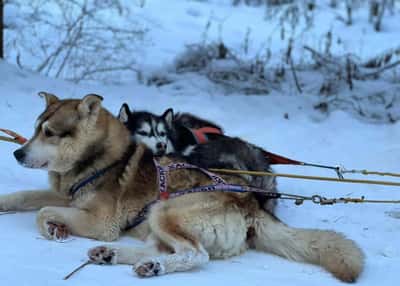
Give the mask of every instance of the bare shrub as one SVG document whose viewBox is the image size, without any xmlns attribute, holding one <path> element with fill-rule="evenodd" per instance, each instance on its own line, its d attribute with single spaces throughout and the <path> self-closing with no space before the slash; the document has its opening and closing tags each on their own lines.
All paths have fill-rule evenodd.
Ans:
<svg viewBox="0 0 400 286">
<path fill-rule="evenodd" d="M 118 0 L 85 0 L 81 1 L 69 0 L 61 0 L 45 1 L 41 0 L 25 1 L 12 0 L 12 4 L 19 10 L 18 16 L 7 34 L 7 59 L 15 62 L 21 67 L 30 69 L 51 77 L 62 78 L 77 82 L 82 81 L 101 80 L 109 82 L 116 82 L 127 79 L 133 79 L 137 71 L 135 67 L 137 52 L 141 49 L 146 31 L 145 27 L 137 21 L 132 19 L 131 11 Z M 52 11 L 51 15 L 46 11 Z"/>
<path fill-rule="evenodd" d="M 253 60 L 243 60 L 238 57 L 227 47 L 222 43 L 213 43 L 211 44 L 195 44 L 187 46 L 186 51 L 177 57 L 172 65 L 167 72 L 154 74 L 149 77 L 147 83 L 152 84 L 159 85 L 171 83 L 173 80 L 167 77 L 167 73 L 172 72 L 177 74 L 190 73 L 196 73 L 205 76 L 211 81 L 224 87 L 229 92 L 238 92 L 246 94 L 268 94 L 271 87 L 272 74 L 267 74 L 265 67 L 268 60 L 267 57 L 258 57 Z"/>
</svg>

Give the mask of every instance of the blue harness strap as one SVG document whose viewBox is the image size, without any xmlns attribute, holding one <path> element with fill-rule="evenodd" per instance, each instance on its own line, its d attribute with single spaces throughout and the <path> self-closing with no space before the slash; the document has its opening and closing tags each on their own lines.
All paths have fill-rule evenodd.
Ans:
<svg viewBox="0 0 400 286">
<path fill-rule="evenodd" d="M 98 178 L 102 176 L 107 172 L 116 166 L 116 165 L 121 162 L 119 161 L 116 162 L 107 167 L 95 172 L 94 174 L 84 179 L 73 185 L 72 186 L 69 191 L 69 195 L 73 198 L 76 193 L 82 188 L 91 183 Z"/>
<path fill-rule="evenodd" d="M 159 187 L 159 194 L 158 198 L 146 204 L 128 224 L 125 228 L 126 231 L 139 225 L 146 220 L 148 212 L 153 205 L 160 201 L 178 197 L 183 195 L 202 192 L 214 192 L 219 191 L 223 192 L 244 193 L 252 192 L 255 193 L 263 193 L 268 199 L 278 199 L 283 195 L 275 192 L 269 192 L 263 189 L 255 187 L 235 184 L 229 184 L 219 176 L 200 167 L 185 163 L 175 163 L 165 166 L 161 166 L 155 158 L 154 163 L 156 167 Z M 167 189 L 167 173 L 174 170 L 178 170 L 180 169 L 195 169 L 200 171 L 209 177 L 214 183 L 209 185 L 192 188 L 169 193 Z"/>
</svg>

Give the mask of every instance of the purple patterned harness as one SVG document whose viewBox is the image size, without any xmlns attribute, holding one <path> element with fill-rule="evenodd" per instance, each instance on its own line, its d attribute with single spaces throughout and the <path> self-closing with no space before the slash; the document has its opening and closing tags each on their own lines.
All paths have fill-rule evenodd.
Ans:
<svg viewBox="0 0 400 286">
<path fill-rule="evenodd" d="M 186 163 L 173 163 L 166 166 L 161 166 L 156 159 L 153 159 L 157 172 L 159 190 L 159 194 L 158 198 L 146 204 L 138 214 L 128 224 L 125 229 L 126 230 L 133 228 L 141 224 L 145 219 L 152 205 L 160 201 L 178 197 L 187 194 L 203 192 L 214 192 L 218 191 L 225 192 L 244 193 L 248 192 L 259 193 L 263 193 L 268 199 L 277 199 L 281 197 L 281 193 L 269 192 L 263 189 L 255 187 L 235 184 L 229 184 L 219 176 L 200 167 Z M 213 184 L 178 191 L 171 193 L 168 192 L 168 185 L 167 176 L 170 171 L 180 170 L 181 169 L 194 169 L 201 172 L 210 178 L 213 182 Z"/>
</svg>

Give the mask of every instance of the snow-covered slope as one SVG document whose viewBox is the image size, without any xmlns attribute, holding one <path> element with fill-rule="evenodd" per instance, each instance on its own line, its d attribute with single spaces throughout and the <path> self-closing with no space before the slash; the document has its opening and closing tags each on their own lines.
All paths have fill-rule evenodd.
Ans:
<svg viewBox="0 0 400 286">
<path fill-rule="evenodd" d="M 4 63 L 0 63 L 0 73 L 2 77 L 0 84 L 0 126 L 13 129 L 27 136 L 31 135 L 35 118 L 42 111 L 44 104 L 36 94 L 40 90 L 52 91 L 62 97 L 80 97 L 91 91 L 105 96 L 104 105 L 115 113 L 122 102 L 126 101 L 136 108 L 145 108 L 158 113 L 171 106 L 178 110 L 189 111 L 216 121 L 224 126 L 228 134 L 237 135 L 272 151 L 298 159 L 318 163 L 336 164 L 341 163 L 348 167 L 396 171 L 400 157 L 400 124 L 381 126 L 362 123 L 341 112 L 336 112 L 328 119 L 321 122 L 309 115 L 308 104 L 301 98 L 278 96 L 257 97 L 245 96 L 226 97 L 203 94 L 196 96 L 173 96 L 159 92 L 157 89 L 134 85 L 118 87 L 91 86 L 79 86 L 49 79 L 18 70 Z M 280 202 L 277 215 L 290 225 L 302 227 L 334 229 L 345 234 L 359 243 L 366 254 L 366 268 L 359 282 L 360 285 L 393 285 L 400 267 L 400 219 L 392 216 L 400 215 L 400 207 L 393 205 L 354 205 L 318 206 L 306 203 L 298 208 L 289 202 Z M 177 285 L 198 284 L 216 285 L 220 283 L 235 285 L 306 285 L 334 285 L 340 283 L 318 267 L 290 262 L 274 256 L 255 252 L 248 252 L 244 255 L 225 261 L 217 261 L 187 273 L 174 274 L 159 278 L 140 280 L 132 275 L 130 266 L 114 266 L 110 267 L 90 266 L 71 278 L 73 285 L 126 285 L 130 283 Z M 3 246 L 4 261 L 0 263 L 0 275 L 3 285 L 64 285 L 63 276 L 84 260 L 88 248 L 95 246 L 100 242 L 75 237 L 64 243 L 48 241 L 40 237 L 35 225 L 35 213 L 0 215 L 0 240 Z M 359 196 L 364 195 L 368 198 L 389 198 L 400 199 L 399 188 L 367 185 L 354 185 L 279 179 L 279 188 L 282 192 L 305 194 L 322 194 L 326 196 Z M 42 188 L 47 186 L 46 174 L 42 171 L 26 169 L 18 165 L 11 154 L 17 146 L 8 143 L 1 143 L 0 178 L 2 194 L 24 189 Z M 278 167 L 279 171 L 321 175 L 334 175 L 329 172 L 317 169 L 294 167 Z M 124 237 L 121 243 L 132 244 L 140 243 L 130 238 Z M 284 113 L 288 113 L 289 119 L 284 119 Z"/>
</svg>

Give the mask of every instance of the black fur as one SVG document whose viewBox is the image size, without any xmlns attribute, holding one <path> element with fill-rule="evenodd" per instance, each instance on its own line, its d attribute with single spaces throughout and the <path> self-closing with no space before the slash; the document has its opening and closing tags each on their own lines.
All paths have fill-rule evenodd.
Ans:
<svg viewBox="0 0 400 286">
<path fill-rule="evenodd" d="M 187 147 L 192 146 L 197 144 L 197 141 L 190 129 L 198 129 L 204 127 L 212 127 L 220 130 L 221 134 L 223 133 L 223 129 L 219 126 L 212 122 L 187 113 L 175 113 L 172 126 L 170 126 L 171 131 L 171 135 L 170 139 L 173 145 L 176 152 L 179 153 L 183 152 Z M 216 134 L 208 134 L 207 137 L 211 139 L 210 136 L 215 138 L 219 136 Z"/>
<path fill-rule="evenodd" d="M 267 157 L 264 156 L 262 149 L 254 145 L 248 143 L 238 138 L 234 138 L 222 135 L 204 144 L 197 145 L 188 156 L 184 156 L 184 159 L 190 163 L 207 169 L 210 168 L 221 168 L 245 170 L 256 171 L 271 171 Z M 276 181 L 274 177 L 248 176 L 243 176 L 249 181 L 251 185 L 262 188 L 270 192 L 276 192 Z M 268 212 L 273 213 L 276 204 L 276 200 L 270 200 L 264 195 L 260 193 L 255 193 L 254 195 L 261 206 Z"/>
</svg>

